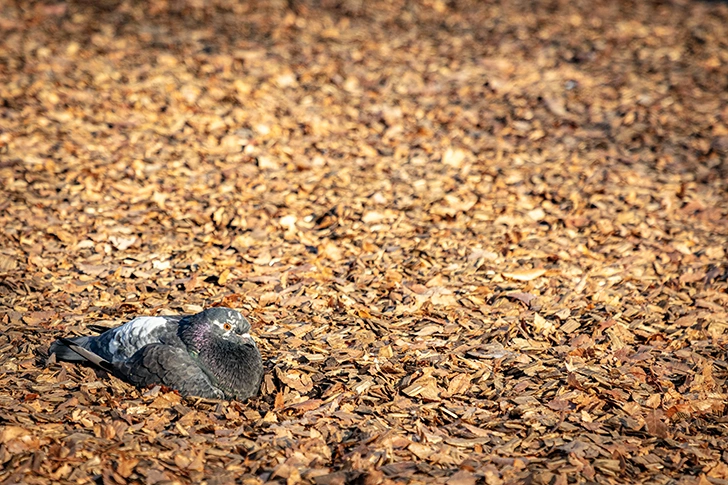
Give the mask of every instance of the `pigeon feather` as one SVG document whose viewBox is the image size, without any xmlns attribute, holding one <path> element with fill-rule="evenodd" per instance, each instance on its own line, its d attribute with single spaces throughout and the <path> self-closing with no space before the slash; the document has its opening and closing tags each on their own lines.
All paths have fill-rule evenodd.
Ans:
<svg viewBox="0 0 728 485">
<path fill-rule="evenodd" d="M 111 372 L 115 371 L 113 364 L 112 364 L 98 355 L 85 348 L 76 341 L 65 338 L 61 338 L 57 341 L 65 346 L 84 360 L 88 361 L 99 367 Z"/>
</svg>

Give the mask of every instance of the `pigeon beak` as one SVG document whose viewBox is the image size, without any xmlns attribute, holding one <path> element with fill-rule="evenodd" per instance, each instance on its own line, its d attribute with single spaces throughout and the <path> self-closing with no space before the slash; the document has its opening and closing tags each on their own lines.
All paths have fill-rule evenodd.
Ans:
<svg viewBox="0 0 728 485">
<path fill-rule="evenodd" d="M 245 333 L 240 335 L 241 340 L 244 345 L 250 345 L 256 347 L 258 347 L 257 346 L 254 340 L 249 333 Z"/>
</svg>

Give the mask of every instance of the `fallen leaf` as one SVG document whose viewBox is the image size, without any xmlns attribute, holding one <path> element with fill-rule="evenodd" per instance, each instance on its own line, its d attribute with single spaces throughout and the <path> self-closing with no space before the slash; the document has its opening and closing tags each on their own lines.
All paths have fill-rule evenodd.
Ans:
<svg viewBox="0 0 728 485">
<path fill-rule="evenodd" d="M 649 413 L 644 417 L 647 431 L 650 435 L 661 438 L 667 438 L 669 434 L 667 425 L 665 423 L 662 419 L 663 413 L 657 410 Z"/>
<path fill-rule="evenodd" d="M 471 377 L 466 374 L 460 373 L 451 378 L 447 391 L 448 396 L 452 396 L 464 394 L 469 390 L 471 381 Z"/>
<path fill-rule="evenodd" d="M 477 476 L 468 471 L 460 470 L 447 479 L 446 484 L 449 485 L 475 485 L 477 480 Z"/>
<path fill-rule="evenodd" d="M 18 265 L 17 261 L 14 257 L 2 254 L 0 254 L 0 271 L 11 271 L 16 269 Z"/>
<path fill-rule="evenodd" d="M 503 277 L 520 281 L 529 281 L 533 280 L 542 276 L 546 273 L 546 269 L 531 269 L 527 270 L 520 270 L 512 272 L 506 272 L 502 273 Z"/>
<path fill-rule="evenodd" d="M 136 236 L 127 237 L 121 236 L 110 236 L 109 240 L 116 249 L 120 251 L 123 251 L 131 247 L 137 240 Z"/>
</svg>

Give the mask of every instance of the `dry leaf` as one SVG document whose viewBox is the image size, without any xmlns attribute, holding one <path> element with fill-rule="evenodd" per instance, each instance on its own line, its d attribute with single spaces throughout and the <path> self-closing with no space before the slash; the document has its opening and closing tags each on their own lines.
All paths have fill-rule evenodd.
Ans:
<svg viewBox="0 0 728 485">
<path fill-rule="evenodd" d="M 408 446 L 408 450 L 412 452 L 417 458 L 422 459 L 426 459 L 436 451 L 432 447 L 418 443 L 412 443 Z"/>
<path fill-rule="evenodd" d="M 431 375 L 431 369 L 425 369 L 423 375 L 406 388 L 402 390 L 403 393 L 411 397 L 419 397 L 428 401 L 436 401 L 440 400 L 440 388 L 438 387 L 436 378 Z"/>
<path fill-rule="evenodd" d="M 503 277 L 520 281 L 530 281 L 540 277 L 546 273 L 546 269 L 530 269 L 528 270 L 521 270 L 510 272 L 506 272 L 502 273 Z"/>
<path fill-rule="evenodd" d="M 450 396 L 459 395 L 467 393 L 470 387 L 471 377 L 466 374 L 456 374 L 450 381 L 448 386 L 447 393 Z"/>
<path fill-rule="evenodd" d="M 470 472 L 464 470 L 460 470 L 446 480 L 446 485 L 475 485 L 477 481 L 477 476 Z"/>
<path fill-rule="evenodd" d="M 667 425 L 663 422 L 662 418 L 663 414 L 661 411 L 652 411 L 645 416 L 645 423 L 647 431 L 650 435 L 655 436 L 661 438 L 668 438 L 668 429 Z"/>
<path fill-rule="evenodd" d="M 14 257 L 2 254 L 0 254 L 0 271 L 11 271 L 17 268 L 17 261 Z"/>
</svg>

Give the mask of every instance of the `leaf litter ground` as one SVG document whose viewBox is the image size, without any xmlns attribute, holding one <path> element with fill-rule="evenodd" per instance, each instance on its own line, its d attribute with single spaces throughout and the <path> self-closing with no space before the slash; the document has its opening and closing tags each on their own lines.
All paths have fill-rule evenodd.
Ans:
<svg viewBox="0 0 728 485">
<path fill-rule="evenodd" d="M 0 191 L 0 483 L 68 483 L 396 483 L 727 483 L 728 432 L 725 406 L 728 215 L 728 5 L 722 2 L 462 1 L 181 2 L 116 0 L 39 3 L 9 0 L 0 4 Z M 47 360 L 48 345 L 58 336 L 93 332 L 141 315 L 193 312 L 217 303 L 239 308 L 251 318 L 268 370 L 260 396 L 246 403 L 185 400 L 165 389 L 137 390 L 99 370 Z"/>
</svg>

